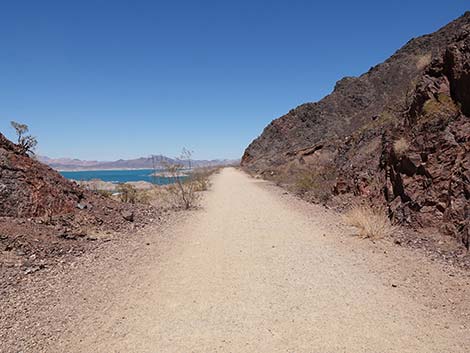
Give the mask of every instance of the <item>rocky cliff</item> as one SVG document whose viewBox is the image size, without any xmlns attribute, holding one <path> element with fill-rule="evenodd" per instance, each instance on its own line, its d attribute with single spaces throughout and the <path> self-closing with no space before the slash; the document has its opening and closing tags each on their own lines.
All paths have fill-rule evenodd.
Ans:
<svg viewBox="0 0 470 353">
<path fill-rule="evenodd" d="M 317 103 L 307 103 L 274 120 L 246 150 L 241 164 L 246 169 L 286 184 L 296 184 L 305 193 L 311 192 L 313 198 L 322 199 L 340 198 L 344 195 L 366 198 L 375 203 L 387 205 L 391 219 L 418 227 L 432 226 L 452 235 L 469 247 L 470 189 L 470 141 L 470 11 L 435 33 L 413 39 L 386 61 L 357 78 L 344 78 L 337 83 L 332 93 Z"/>
</svg>

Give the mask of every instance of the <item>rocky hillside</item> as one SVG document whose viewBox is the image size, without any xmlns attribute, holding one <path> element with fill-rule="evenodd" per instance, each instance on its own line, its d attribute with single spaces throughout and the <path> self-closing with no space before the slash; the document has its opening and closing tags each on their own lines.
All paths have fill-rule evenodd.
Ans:
<svg viewBox="0 0 470 353">
<path fill-rule="evenodd" d="M 159 218 L 159 211 L 149 206 L 121 203 L 83 189 L 79 185 L 65 179 L 57 172 L 27 155 L 19 146 L 14 144 L 0 134 L 0 267 L 5 268 L 0 274 L 0 292 L 5 281 L 2 275 L 8 278 L 19 268 L 26 274 L 42 268 L 48 263 L 58 261 L 64 257 L 80 253 L 98 242 L 98 235 L 131 230 L 144 225 L 150 220 Z"/>
<path fill-rule="evenodd" d="M 38 162 L 26 154 L 22 153 L 19 147 L 11 142 L 0 133 L 0 216 L 27 217 L 62 214 L 67 213 L 75 209 L 85 196 L 82 190 L 75 184 L 66 180 L 50 168 Z"/>
<path fill-rule="evenodd" d="M 347 197 L 362 197 L 374 203 L 387 205 L 391 219 L 418 227 L 434 227 L 452 235 L 469 247 L 470 191 L 470 90 L 470 11 L 435 33 L 413 39 L 383 63 L 372 68 L 360 77 L 347 77 L 337 83 L 332 93 L 317 103 L 308 103 L 300 106 L 272 122 L 246 150 L 242 159 L 242 165 L 245 169 L 285 184 L 296 185 L 301 192 L 319 200 L 343 199 Z"/>
</svg>

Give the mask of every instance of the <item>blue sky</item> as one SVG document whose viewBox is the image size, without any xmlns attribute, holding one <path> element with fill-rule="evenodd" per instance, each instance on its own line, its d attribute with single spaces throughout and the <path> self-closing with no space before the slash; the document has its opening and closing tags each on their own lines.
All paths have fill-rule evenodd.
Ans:
<svg viewBox="0 0 470 353">
<path fill-rule="evenodd" d="M 217 1 L 57 1 L 1 1 L 0 9 L 0 131 L 12 138 L 9 120 L 27 123 L 40 142 L 38 153 L 49 156 L 107 160 L 163 153 L 173 157 L 185 146 L 195 151 L 195 158 L 238 158 L 251 140 L 260 134 L 265 125 L 301 103 L 318 100 L 331 91 L 335 82 L 343 76 L 358 75 L 384 60 L 411 38 L 434 31 L 469 10 L 468 2 L 459 0 L 371 1 Z"/>
</svg>

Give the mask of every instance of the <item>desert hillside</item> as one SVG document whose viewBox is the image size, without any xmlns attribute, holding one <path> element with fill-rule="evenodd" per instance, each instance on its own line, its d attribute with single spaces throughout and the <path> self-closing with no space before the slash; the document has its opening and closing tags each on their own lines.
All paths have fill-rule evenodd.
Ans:
<svg viewBox="0 0 470 353">
<path fill-rule="evenodd" d="M 337 82 L 333 92 L 319 102 L 304 104 L 275 120 L 247 148 L 242 159 L 242 166 L 249 171 L 293 188 L 305 197 L 316 201 L 348 204 L 343 200 L 358 199 L 386 207 L 391 218 L 403 224 L 411 225 L 417 228 L 430 226 L 452 235 L 469 247 L 470 179 L 470 97 L 468 89 L 470 85 L 470 11 L 435 33 L 412 39 L 385 62 L 374 67 L 359 77 L 347 77 Z"/>
<path fill-rule="evenodd" d="M 146 205 L 120 202 L 83 188 L 76 183 L 66 179 L 54 170 L 38 161 L 22 150 L 20 146 L 11 142 L 0 133 L 0 266 L 2 270 L 0 274 L 0 292 L 13 282 L 21 280 L 21 276 L 61 261 L 82 253 L 87 249 L 96 247 L 97 234 L 107 234 L 113 232 L 122 232 L 141 227 L 149 222 L 149 218 L 157 218 L 160 212 Z"/>
</svg>

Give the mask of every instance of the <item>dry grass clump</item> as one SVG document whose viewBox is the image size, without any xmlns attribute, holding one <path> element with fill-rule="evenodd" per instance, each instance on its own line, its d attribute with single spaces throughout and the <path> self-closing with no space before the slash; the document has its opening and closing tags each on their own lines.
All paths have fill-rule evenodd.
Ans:
<svg viewBox="0 0 470 353">
<path fill-rule="evenodd" d="M 358 228 L 360 236 L 364 238 L 382 238 L 390 235 L 395 231 L 395 227 L 391 222 L 382 208 L 376 208 L 366 205 L 354 205 L 344 216 L 345 221 L 350 225 Z"/>
<path fill-rule="evenodd" d="M 460 111 L 459 107 L 448 94 L 441 93 L 435 98 L 431 98 L 426 101 L 423 106 L 421 119 L 424 121 L 431 121 L 439 119 L 449 119 L 450 117 L 458 115 Z"/>
<path fill-rule="evenodd" d="M 410 146 L 408 141 L 403 137 L 400 138 L 394 142 L 393 147 L 396 154 L 396 155 L 400 156 L 404 154 L 408 150 Z"/>
</svg>

